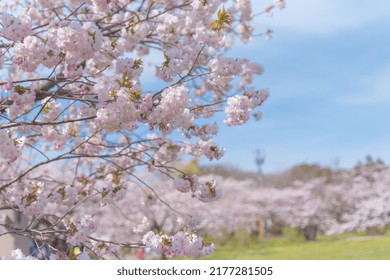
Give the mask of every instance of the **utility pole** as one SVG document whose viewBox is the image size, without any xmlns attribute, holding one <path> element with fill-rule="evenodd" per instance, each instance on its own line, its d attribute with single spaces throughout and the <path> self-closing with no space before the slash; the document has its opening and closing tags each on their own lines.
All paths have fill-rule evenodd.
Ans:
<svg viewBox="0 0 390 280">
<path fill-rule="evenodd" d="M 258 174 L 261 178 L 263 174 L 262 171 L 262 167 L 265 161 L 265 157 L 264 153 L 259 150 L 261 149 L 257 149 L 256 151 L 255 162 L 258 170 Z"/>
</svg>

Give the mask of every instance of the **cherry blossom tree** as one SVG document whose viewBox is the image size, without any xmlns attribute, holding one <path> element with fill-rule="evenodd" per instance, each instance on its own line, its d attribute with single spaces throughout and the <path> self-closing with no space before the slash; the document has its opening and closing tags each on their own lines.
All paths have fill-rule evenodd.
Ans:
<svg viewBox="0 0 390 280">
<path fill-rule="evenodd" d="M 268 202 L 268 208 L 274 218 L 294 228 L 298 228 L 303 234 L 306 240 L 315 240 L 317 235 L 320 230 L 324 231 L 332 221 L 332 217 L 329 213 L 329 190 L 324 182 L 324 178 L 317 178 L 306 182 L 295 182 L 289 187 L 278 189 L 276 189 L 269 193 Z"/>
<path fill-rule="evenodd" d="M 271 188 L 265 192 L 267 204 L 267 212 L 284 223 L 301 231 L 307 240 L 314 240 L 319 232 L 327 234 L 338 234 L 346 232 L 353 232 L 379 230 L 386 229 L 390 222 L 390 193 L 389 168 L 379 161 L 375 163 L 371 161 L 352 170 L 347 170 L 330 173 L 326 176 L 321 176 L 304 181 L 295 181 L 287 187 Z"/>
<path fill-rule="evenodd" d="M 339 222 L 329 229 L 331 233 L 352 232 L 357 231 L 380 232 L 387 228 L 390 223 L 390 173 L 390 169 L 384 165 L 380 160 L 376 162 L 367 162 L 366 164 L 357 166 L 354 170 L 350 171 L 344 180 L 343 193 L 338 196 L 340 201 L 338 204 L 343 207 L 338 210 L 337 220 Z"/>
<path fill-rule="evenodd" d="M 259 116 L 257 109 L 268 97 L 268 89 L 256 89 L 251 85 L 255 75 L 263 73 L 262 67 L 246 58 L 230 57 L 226 54 L 237 39 L 247 43 L 254 34 L 253 19 L 255 15 L 270 14 L 276 9 L 284 8 L 284 0 L 276 0 L 262 11 L 253 11 L 249 0 L 166 0 L 17 0 L 2 2 L 0 16 L 0 84 L 2 88 L 0 98 L 0 210 L 8 209 L 27 215 L 29 222 L 26 227 L 0 222 L 4 229 L 0 236 L 11 234 L 23 235 L 31 239 L 38 249 L 49 245 L 53 258 L 70 258 L 69 248 L 81 244 L 97 257 L 103 256 L 107 250 L 115 254 L 117 248 L 150 246 L 169 256 L 187 255 L 198 256 L 211 254 L 213 244 L 207 244 L 189 227 L 170 234 L 151 230 L 138 240 L 125 225 L 121 225 L 129 238 L 104 232 L 108 227 L 115 227 L 115 218 L 100 220 L 100 213 L 108 210 L 114 203 L 132 194 L 137 198 L 134 187 L 153 192 L 157 173 L 172 179 L 176 189 L 204 203 L 217 200 L 223 192 L 215 180 L 203 181 L 179 171 L 172 163 L 183 155 L 219 160 L 225 151 L 213 141 L 219 129 L 213 118 L 219 111 L 225 114 L 225 125 L 232 126 L 245 124 L 252 114 Z M 121 214 L 136 220 L 140 218 L 141 212 L 126 208 Z M 14 253 L 15 259 L 21 256 L 19 251 Z M 148 171 L 149 176 L 138 176 Z"/>
</svg>

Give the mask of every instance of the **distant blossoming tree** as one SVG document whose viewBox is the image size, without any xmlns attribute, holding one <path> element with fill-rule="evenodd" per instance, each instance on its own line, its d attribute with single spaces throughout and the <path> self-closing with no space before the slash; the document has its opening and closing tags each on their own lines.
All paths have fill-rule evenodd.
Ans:
<svg viewBox="0 0 390 280">
<path fill-rule="evenodd" d="M 320 232 L 328 234 L 338 234 L 346 232 L 371 231 L 381 231 L 387 228 L 390 223 L 390 168 L 386 167 L 381 161 L 361 165 L 353 170 L 338 171 L 329 176 L 320 176 L 304 181 L 293 182 L 289 187 L 281 188 L 272 188 L 265 192 L 264 200 L 267 201 L 267 211 L 288 225 L 300 229 L 307 240 L 314 240 Z"/>
<path fill-rule="evenodd" d="M 0 12 L 0 158 L 0 210 L 13 210 L 28 216 L 29 224 L 22 228 L 0 220 L 4 230 L 0 235 L 16 234 L 28 237 L 34 242 L 37 249 L 50 248 L 51 258 L 69 258 L 71 246 L 81 246 L 97 257 L 102 257 L 107 251 L 117 256 L 118 248 L 149 245 L 167 256 L 196 256 L 209 255 L 213 250 L 213 245 L 204 243 L 191 227 L 171 233 L 148 231 L 141 240 L 132 240 L 132 230 L 118 227 L 117 231 L 128 231 L 128 239 L 124 242 L 121 235 L 105 234 L 98 214 L 130 194 L 136 184 L 140 190 L 153 190 L 151 181 L 156 180 L 154 174 L 163 174 L 174 180 L 174 187 L 205 203 L 221 197 L 222 191 L 214 180 L 203 181 L 183 173 L 171 164 L 182 155 L 220 159 L 225 151 L 212 140 L 219 128 L 212 117 L 222 110 L 226 115 L 225 122 L 228 126 L 243 125 L 253 113 L 257 119 L 259 114 L 256 110 L 268 97 L 268 89 L 254 89 L 251 84 L 254 76 L 263 73 L 262 67 L 245 58 L 228 57 L 226 53 L 233 45 L 237 37 L 247 43 L 253 35 L 253 13 L 250 0 L 141 0 L 17 0 L 2 2 Z M 269 14 L 277 8 L 284 8 L 284 0 L 275 0 L 262 13 Z M 132 212 L 122 212 L 131 219 L 139 214 Z M 137 177 L 138 172 L 149 172 L 150 176 Z M 18 259 L 21 255 L 19 251 L 12 255 Z"/>
</svg>

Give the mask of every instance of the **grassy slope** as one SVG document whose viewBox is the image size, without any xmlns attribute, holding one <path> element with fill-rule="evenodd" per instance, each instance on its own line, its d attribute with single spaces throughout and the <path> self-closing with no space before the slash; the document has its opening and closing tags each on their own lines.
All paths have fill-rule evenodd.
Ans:
<svg viewBox="0 0 390 280">
<path fill-rule="evenodd" d="M 253 239 L 239 240 L 231 240 L 224 245 L 219 245 L 216 250 L 211 259 L 241 259 L 248 260 L 253 259 L 260 260 L 262 259 L 269 260 L 356 260 L 360 259 L 367 260 L 376 260 L 385 259 L 390 260 L 390 236 L 371 237 L 369 236 L 346 235 L 339 237 L 320 237 L 318 241 L 306 242 L 302 240 L 294 240 L 287 238 L 267 239 L 259 241 Z"/>
</svg>

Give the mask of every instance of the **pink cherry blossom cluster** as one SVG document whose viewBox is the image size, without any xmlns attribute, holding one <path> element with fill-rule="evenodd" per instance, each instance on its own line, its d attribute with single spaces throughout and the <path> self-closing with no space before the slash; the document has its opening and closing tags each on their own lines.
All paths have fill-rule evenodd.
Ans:
<svg viewBox="0 0 390 280">
<path fill-rule="evenodd" d="M 40 182 L 38 182 L 34 184 L 29 188 L 24 190 L 24 193 L 20 196 L 18 198 L 16 202 L 16 204 L 22 212 L 26 215 L 38 215 L 43 212 L 43 210 L 47 202 L 48 202 L 44 195 L 42 195 L 43 187 L 44 189 L 44 184 Z"/>
<path fill-rule="evenodd" d="M 91 216 L 89 215 L 84 215 L 84 216 L 76 220 L 69 219 L 66 223 L 65 221 L 65 226 L 69 231 L 68 240 L 67 240 L 70 244 L 75 245 L 85 242 L 92 233 L 95 232 L 98 225 L 97 221 Z"/>
<path fill-rule="evenodd" d="M 178 127 L 189 128 L 193 123 L 193 117 L 191 111 L 187 108 L 190 101 L 189 95 L 189 91 L 183 86 L 179 86 L 177 87 L 172 87 L 167 89 L 162 92 L 160 100 L 158 104 L 153 110 L 148 118 L 149 123 L 153 124 L 158 123 L 162 132 L 167 133 Z"/>
<path fill-rule="evenodd" d="M 3 28 L 0 31 L 0 36 L 1 36 L 9 40 L 16 41 L 22 41 L 26 36 L 31 34 L 32 32 L 32 25 L 30 21 L 26 18 L 20 17 L 15 17 L 10 14 L 6 13 L 2 13 L 0 16 L 0 21 Z"/>
<path fill-rule="evenodd" d="M 195 125 L 191 126 L 189 130 L 190 134 L 186 133 L 187 132 L 183 130 L 182 133 L 186 138 L 191 138 L 191 135 L 198 137 L 202 140 L 205 141 L 210 139 L 218 133 L 219 128 L 217 124 L 215 123 L 212 125 L 206 124 L 201 126 Z"/>
<path fill-rule="evenodd" d="M 202 238 L 193 233 L 191 233 L 180 231 L 175 234 L 176 235 L 171 236 L 164 234 L 157 234 L 152 231 L 150 231 L 144 235 L 143 241 L 146 246 L 158 251 L 171 258 L 179 256 L 188 256 L 195 257 L 208 256 L 212 254 L 214 250 L 214 244 L 205 244 L 202 240 Z"/>
<path fill-rule="evenodd" d="M 252 112 L 255 107 L 259 106 L 268 98 L 269 94 L 267 90 L 255 91 L 252 90 L 247 92 L 242 96 L 237 96 L 229 97 L 227 102 L 228 106 L 226 107 L 225 112 L 228 117 L 225 121 L 229 126 L 240 125 L 248 121 Z"/>
<path fill-rule="evenodd" d="M 177 178 L 174 182 L 174 186 L 178 191 L 183 192 L 192 192 L 194 197 L 198 199 L 203 202 L 208 202 L 213 201 L 218 199 L 222 196 L 223 190 L 216 182 L 215 180 L 206 181 L 205 183 L 200 183 L 198 177 L 193 175 L 194 176 L 185 176 L 182 178 Z"/>
<path fill-rule="evenodd" d="M 15 140 L 10 137 L 9 133 L 5 130 L 0 130 L 0 156 L 10 162 L 14 162 L 17 158 L 19 155 L 20 151 L 23 147 L 24 146 L 25 138 L 24 137 L 15 139 Z"/>
<path fill-rule="evenodd" d="M 9 100 L 13 101 L 12 102 L 12 104 L 6 111 L 9 116 L 14 119 L 20 116 L 21 114 L 29 112 L 30 110 L 33 106 L 35 101 L 35 97 L 36 97 L 34 92 L 19 93 L 14 91 L 9 97 Z"/>
</svg>

